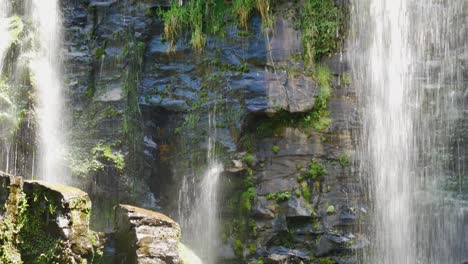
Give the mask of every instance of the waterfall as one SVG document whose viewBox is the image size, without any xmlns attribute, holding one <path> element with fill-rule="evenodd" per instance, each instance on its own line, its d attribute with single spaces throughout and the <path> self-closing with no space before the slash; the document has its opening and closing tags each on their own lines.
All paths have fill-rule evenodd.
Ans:
<svg viewBox="0 0 468 264">
<path fill-rule="evenodd" d="M 30 7 L 30 13 L 35 30 L 33 41 L 35 46 L 31 56 L 30 68 L 33 76 L 33 85 L 37 91 L 37 103 L 39 134 L 39 152 L 38 156 L 39 160 L 39 177 L 43 180 L 62 183 L 66 182 L 66 171 L 63 162 L 64 155 L 66 150 L 65 145 L 63 125 L 63 114 L 64 110 L 60 68 L 61 68 L 61 21 L 59 4 L 57 0 L 31 0 Z"/>
<path fill-rule="evenodd" d="M 0 74 L 2 70 L 5 58 L 5 52 L 6 52 L 11 40 L 11 35 L 8 28 L 9 28 L 8 11 L 9 13 L 9 4 L 8 0 L 0 0 Z"/>
<path fill-rule="evenodd" d="M 179 221 L 182 227 L 183 239 L 201 258 L 205 264 L 212 264 L 216 263 L 217 253 L 219 250 L 219 227 L 218 218 L 219 182 L 223 167 L 221 163 L 217 158 L 215 144 L 217 134 L 216 125 L 216 110 L 208 112 L 207 166 L 207 168 L 201 176 L 201 179 L 195 179 L 196 175 L 192 175 L 184 176 L 179 194 L 179 201 L 178 205 Z"/>
<path fill-rule="evenodd" d="M 369 184 L 369 199 L 372 206 L 372 226 L 369 232 L 374 244 L 364 258 L 363 263 L 460 263 L 466 256 L 467 203 L 457 198 L 459 193 L 444 189 L 444 181 L 455 180 L 462 187 L 462 177 L 466 172 L 463 166 L 455 165 L 468 161 L 460 152 L 460 145 L 466 144 L 466 136 L 457 137 L 457 131 L 464 131 L 458 127 L 466 120 L 467 80 L 465 66 L 468 61 L 467 35 L 468 3 L 463 0 L 440 1 L 435 0 L 352 0 L 349 50 L 353 76 L 361 104 L 362 128 L 359 147 L 361 179 Z"/>
</svg>

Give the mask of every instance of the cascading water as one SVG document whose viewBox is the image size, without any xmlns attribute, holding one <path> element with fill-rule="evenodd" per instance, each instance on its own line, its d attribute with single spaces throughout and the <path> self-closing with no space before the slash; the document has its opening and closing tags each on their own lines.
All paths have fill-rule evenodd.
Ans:
<svg viewBox="0 0 468 264">
<path fill-rule="evenodd" d="M 203 174 L 201 179 L 195 179 L 192 175 L 184 176 L 183 180 L 182 187 L 179 193 L 179 220 L 182 227 L 183 239 L 201 258 L 205 264 L 215 264 L 219 247 L 218 205 L 219 195 L 219 182 L 221 173 L 223 170 L 223 166 L 217 158 L 215 148 L 215 140 L 217 135 L 216 124 L 216 110 L 208 114 L 208 131 L 207 162 L 208 160 L 207 168 Z"/>
<path fill-rule="evenodd" d="M 26 0 L 22 1 L 0 0 L 0 90 L 3 98 L 7 98 L 2 102 L 8 102 L 9 106 L 1 105 L 0 114 L 9 116 L 8 126 L 2 121 L 1 145 L 0 150 L 1 155 L 0 169 L 12 173 L 19 173 L 24 176 L 37 175 L 40 179 L 48 181 L 66 183 L 67 170 L 63 160 L 65 151 L 65 145 L 63 124 L 64 120 L 63 93 L 60 77 L 61 59 L 61 17 L 59 4 L 58 0 Z M 38 141 L 37 154 L 34 146 L 28 146 Z M 34 88 L 35 93 L 31 92 L 30 87 Z M 18 145 L 24 146 L 18 151 Z M 34 96 L 24 96 L 29 93 Z"/>
<path fill-rule="evenodd" d="M 350 56 L 355 83 L 362 105 L 362 120 L 363 128 L 360 141 L 360 154 L 362 179 L 369 182 L 369 196 L 373 209 L 372 227 L 370 235 L 373 239 L 372 247 L 363 259 L 362 263 L 461 263 L 467 256 L 466 231 L 467 223 L 466 202 L 458 200 L 459 194 L 443 190 L 444 182 L 450 180 L 459 186 L 463 185 L 462 178 L 467 171 L 459 164 L 467 163 L 466 154 L 459 152 L 466 143 L 466 135 L 458 137 L 455 145 L 453 142 L 466 117 L 467 87 L 467 76 L 463 69 L 468 61 L 467 35 L 468 3 L 463 0 L 440 1 L 436 0 L 353 0 L 351 9 Z"/>
<path fill-rule="evenodd" d="M 60 77 L 60 73 L 61 23 L 59 4 L 57 0 L 31 0 L 30 7 L 30 12 L 35 30 L 35 34 L 33 40 L 35 45 L 32 54 L 30 67 L 33 75 L 34 85 L 37 90 L 38 98 L 39 144 L 39 177 L 44 180 L 48 181 L 65 183 L 67 174 L 63 161 L 64 155 L 66 150 L 65 145 L 63 125 L 63 98 Z"/>
<path fill-rule="evenodd" d="M 5 53 L 8 47 L 11 40 L 11 34 L 9 31 L 9 26 L 8 13 L 10 8 L 9 7 L 9 2 L 6 0 L 0 0 L 0 72 L 2 71 L 5 57 Z"/>
</svg>

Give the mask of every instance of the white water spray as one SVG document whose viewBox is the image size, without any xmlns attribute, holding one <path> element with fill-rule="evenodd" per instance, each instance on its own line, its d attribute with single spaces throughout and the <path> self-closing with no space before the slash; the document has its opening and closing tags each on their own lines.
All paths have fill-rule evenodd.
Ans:
<svg viewBox="0 0 468 264">
<path fill-rule="evenodd" d="M 208 162 L 206 171 L 203 174 L 201 179 L 194 179 L 192 175 L 188 176 L 184 176 L 181 189 L 179 195 L 179 210 L 178 210 L 180 222 L 182 227 L 183 239 L 201 258 L 205 264 L 215 264 L 217 258 L 220 244 L 219 237 L 219 219 L 218 204 L 220 196 L 219 191 L 219 182 L 223 167 L 221 163 L 217 158 L 215 150 L 215 140 L 217 135 L 215 111 L 209 113 L 208 120 L 209 125 L 208 132 L 207 160 Z"/>
<path fill-rule="evenodd" d="M 5 54 L 10 44 L 11 40 L 11 34 L 9 31 L 10 22 L 8 18 L 8 13 L 10 8 L 9 5 L 9 1 L 7 0 L 0 0 L 0 73 L 1 73 L 5 59 Z"/>
<path fill-rule="evenodd" d="M 362 105 L 363 130 L 360 141 L 362 179 L 369 182 L 369 194 L 373 210 L 372 228 L 370 235 L 372 239 L 372 248 L 364 258 L 363 263 L 393 264 L 438 263 L 461 263 L 463 257 L 464 235 L 462 202 L 446 199 L 449 195 L 438 190 L 444 179 L 458 173 L 448 161 L 459 159 L 452 156 L 450 143 L 455 133 L 454 125 L 461 122 L 464 103 L 452 97 L 457 95 L 463 98 L 466 83 L 462 66 L 468 59 L 460 55 L 467 51 L 466 28 L 468 6 L 464 0 L 443 1 L 435 0 L 353 0 L 351 12 L 350 52 L 354 79 Z"/>
<path fill-rule="evenodd" d="M 30 12 L 35 30 L 34 39 L 35 48 L 32 54 L 30 67 L 32 71 L 34 82 L 33 84 L 37 91 L 38 99 L 39 143 L 39 176 L 43 181 L 67 183 L 66 171 L 63 162 L 64 155 L 66 151 L 65 144 L 63 124 L 63 114 L 64 110 L 63 101 L 62 86 L 60 76 L 61 61 L 60 59 L 62 38 L 61 33 L 61 17 L 58 0 L 31 0 L 31 8 Z"/>
</svg>

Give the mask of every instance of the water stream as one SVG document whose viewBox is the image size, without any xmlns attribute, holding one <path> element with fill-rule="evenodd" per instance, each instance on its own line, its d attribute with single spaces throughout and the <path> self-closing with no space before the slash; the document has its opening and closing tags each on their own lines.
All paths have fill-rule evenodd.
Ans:
<svg viewBox="0 0 468 264">
<path fill-rule="evenodd" d="M 217 134 L 216 123 L 216 110 L 208 112 L 208 128 L 207 151 L 207 167 L 198 180 L 195 175 L 187 175 L 183 177 L 182 186 L 179 192 L 179 201 L 178 205 L 179 221 L 181 225 L 183 234 L 183 240 L 198 254 L 205 264 L 212 264 L 216 263 L 219 246 L 219 225 L 218 202 L 220 196 L 219 189 L 220 176 L 223 170 L 223 166 L 216 156 L 215 143 Z"/>
<path fill-rule="evenodd" d="M 2 122 L 1 145 L 1 170 L 49 181 L 67 183 L 67 171 L 63 161 L 65 151 L 65 137 L 66 131 L 63 125 L 65 117 L 61 76 L 61 50 L 62 44 L 61 26 L 61 13 L 58 1 L 54 0 L 47 1 L 33 0 L 18 1 L 0 0 L 0 83 L 2 97 L 12 104 L 9 108 L 2 104 L 1 114 L 9 118 L 8 123 Z M 17 152 L 18 144 L 33 144 L 37 142 L 37 154 L 35 147 L 23 148 L 21 153 Z M 29 97 L 24 96 L 24 89 L 29 85 L 33 87 L 35 92 Z M 33 110 L 35 114 L 29 115 L 27 111 L 20 113 L 25 108 Z M 20 128 L 22 120 L 27 124 L 27 128 Z M 25 134 L 25 131 L 36 134 L 32 136 Z M 25 171 L 26 167 L 30 167 L 30 171 Z M 32 107 L 27 106 L 31 103 Z"/>
<path fill-rule="evenodd" d="M 352 4 L 351 13 L 350 52 L 354 78 L 361 103 L 363 129 L 360 138 L 360 154 L 362 179 L 369 182 L 369 198 L 373 208 L 371 235 L 373 246 L 366 255 L 362 263 L 461 263 L 468 247 L 465 239 L 467 222 L 466 203 L 458 198 L 458 193 L 443 188 L 445 180 L 461 178 L 466 172 L 462 167 L 453 165 L 466 163 L 466 155 L 460 155 L 460 145 L 467 144 L 457 139 L 458 127 L 463 121 L 467 98 L 467 77 L 464 68 L 467 62 L 467 19 L 468 3 L 463 0 L 444 1 L 398 0 L 354 0 Z"/>
<path fill-rule="evenodd" d="M 63 95 L 62 86 L 60 78 L 61 52 L 61 45 L 62 41 L 61 32 L 61 20 L 58 0 L 52 0 L 47 1 L 39 0 L 32 0 L 30 10 L 33 23 L 36 30 L 34 38 L 35 49 L 33 52 L 30 67 L 32 71 L 34 80 L 33 82 L 38 94 L 39 144 L 39 177 L 44 180 L 48 181 L 65 183 L 67 174 L 63 162 L 64 154 L 66 154 L 63 125 Z"/>
</svg>

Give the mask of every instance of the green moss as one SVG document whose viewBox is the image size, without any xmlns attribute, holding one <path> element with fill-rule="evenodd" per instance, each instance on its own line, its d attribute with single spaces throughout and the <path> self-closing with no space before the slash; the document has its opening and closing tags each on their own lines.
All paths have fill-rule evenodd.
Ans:
<svg viewBox="0 0 468 264">
<path fill-rule="evenodd" d="M 300 189 L 296 189 L 295 188 L 294 193 L 296 197 L 301 197 L 302 195 L 302 193 Z"/>
<path fill-rule="evenodd" d="M 255 254 L 256 250 L 256 245 L 253 243 L 252 242 L 249 246 L 249 253 L 252 254 L 250 255 Z"/>
<path fill-rule="evenodd" d="M 123 155 L 119 152 L 113 151 L 110 145 L 105 145 L 102 143 L 98 143 L 93 149 L 92 151 L 94 159 L 96 161 L 106 164 L 112 164 L 119 172 L 123 172 L 125 165 L 125 159 Z M 95 168 L 99 168 L 98 164 Z"/>
<path fill-rule="evenodd" d="M 249 167 L 253 166 L 254 162 L 254 156 L 252 154 L 248 153 L 243 157 L 243 160 Z"/>
<path fill-rule="evenodd" d="M 333 205 L 329 205 L 327 208 L 326 212 L 328 213 L 326 214 L 334 214 L 335 213 L 335 209 Z"/>
<path fill-rule="evenodd" d="M 315 180 L 320 180 L 327 172 L 327 171 L 324 166 L 320 163 L 316 161 L 312 161 L 312 162 L 309 167 L 308 176 L 310 179 Z"/>
<path fill-rule="evenodd" d="M 256 190 L 254 187 L 250 187 L 248 190 L 242 193 L 240 201 L 240 205 L 241 211 L 248 213 L 251 209 L 252 207 L 252 203 L 254 200 L 256 196 Z"/>
<path fill-rule="evenodd" d="M 330 258 L 331 257 L 327 257 L 325 258 L 320 258 L 318 259 L 319 263 L 320 264 L 335 264 L 337 263 Z"/>
<path fill-rule="evenodd" d="M 24 25 L 20 17 L 18 16 L 13 16 L 10 21 L 10 24 L 9 29 L 11 33 L 11 37 L 12 43 L 19 43 L 20 39 L 21 36 L 24 30 Z"/>
<path fill-rule="evenodd" d="M 27 208 L 27 204 L 24 193 L 20 190 L 19 186 L 13 185 L 9 187 L 9 195 L 3 210 L 3 218 L 0 222 L 0 263 L 13 264 L 22 263 L 20 254 L 17 247 L 20 245 L 19 234 L 24 225 L 24 219 L 23 215 L 25 214 Z"/>
<path fill-rule="evenodd" d="M 352 80 L 351 81 L 351 76 L 347 73 L 343 73 L 341 76 L 341 80 L 343 85 L 345 86 L 349 86 L 350 85 Z"/>
<path fill-rule="evenodd" d="M 266 198 L 270 200 L 274 200 L 279 203 L 279 202 L 283 202 L 289 200 L 292 196 L 290 192 L 286 191 L 283 192 L 271 193 L 266 194 Z"/>
<path fill-rule="evenodd" d="M 311 194 L 310 189 L 307 183 L 308 182 L 301 182 L 300 184 L 301 186 L 302 194 L 304 198 L 306 201 L 310 201 Z"/>
<path fill-rule="evenodd" d="M 338 156 L 338 161 L 342 168 L 348 167 L 350 164 L 350 160 L 349 156 L 345 154 L 342 154 Z"/>
<path fill-rule="evenodd" d="M 53 199 L 47 197 L 47 192 L 35 192 L 32 197 L 28 197 L 28 206 L 30 209 L 21 217 L 24 224 L 19 237 L 21 242 L 19 247 L 23 261 L 27 263 L 43 264 L 48 263 L 70 263 L 69 249 L 67 250 L 62 241 L 59 235 L 46 232 L 48 228 L 46 219 L 51 215 L 49 208 L 45 206 L 44 201 L 53 200 Z"/>
<path fill-rule="evenodd" d="M 275 155 L 276 154 L 278 153 L 280 149 L 279 146 L 275 145 L 272 147 L 272 150 Z"/>
<path fill-rule="evenodd" d="M 296 165 L 296 169 L 299 170 L 301 170 L 303 167 L 303 165 L 299 163 L 299 164 Z"/>
<path fill-rule="evenodd" d="M 237 239 L 237 241 L 236 239 L 232 245 L 232 247 L 236 256 L 241 259 L 244 259 L 245 257 L 244 253 L 246 248 L 244 244 L 243 244 L 241 240 Z"/>
</svg>

